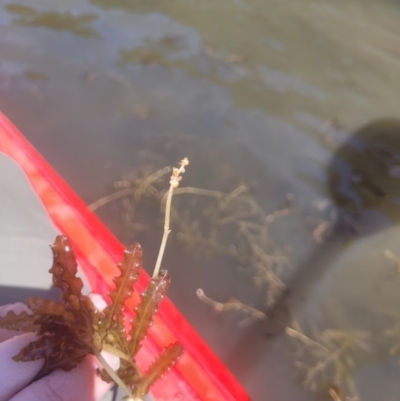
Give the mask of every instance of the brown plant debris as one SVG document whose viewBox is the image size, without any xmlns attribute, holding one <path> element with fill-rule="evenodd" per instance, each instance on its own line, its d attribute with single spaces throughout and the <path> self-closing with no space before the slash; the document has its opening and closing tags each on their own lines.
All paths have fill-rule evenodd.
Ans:
<svg viewBox="0 0 400 401">
<path fill-rule="evenodd" d="M 394 355 L 398 355 L 400 352 L 400 316 L 396 314 L 396 320 L 394 324 L 383 332 L 384 336 L 388 338 L 391 342 L 392 343 L 389 349 L 389 355 L 394 356 Z"/>
<path fill-rule="evenodd" d="M 396 270 L 396 272 L 400 274 L 400 258 L 391 251 L 392 250 L 386 249 L 384 252 L 384 256 L 391 262 L 393 263 Z"/>
<path fill-rule="evenodd" d="M 240 301 L 235 298 L 231 298 L 228 302 L 222 303 L 216 301 L 206 296 L 203 290 L 199 288 L 196 292 L 197 297 L 204 303 L 210 307 L 211 307 L 214 312 L 219 313 L 230 311 L 242 311 L 248 315 L 246 318 L 239 322 L 239 325 L 244 325 L 250 321 L 254 319 L 263 320 L 267 320 L 267 315 L 264 313 L 250 306 L 244 304 Z"/>
<path fill-rule="evenodd" d="M 295 349 L 294 356 L 294 364 L 299 372 L 302 379 L 302 383 L 305 388 L 313 392 L 319 392 L 324 388 L 334 400 L 359 400 L 358 392 L 353 379 L 353 372 L 357 364 L 356 360 L 358 352 L 370 352 L 369 339 L 369 334 L 363 331 L 355 330 L 344 331 L 328 329 L 321 331 L 315 327 L 311 328 L 312 336 L 309 337 L 302 333 L 301 329 L 296 330 L 287 326 L 286 333 L 292 341 Z M 337 387 L 333 387 L 332 383 L 342 383 L 339 393 Z"/>
<path fill-rule="evenodd" d="M 323 221 L 317 225 L 312 234 L 315 241 L 319 244 L 323 243 L 327 237 L 328 237 L 332 230 L 333 224 L 331 221 Z"/>
<path fill-rule="evenodd" d="M 344 396 L 343 393 L 342 387 L 340 383 L 332 383 L 328 388 L 328 393 L 332 401 L 356 401 L 360 398 L 357 396 L 352 397 L 346 396 Z"/>
</svg>

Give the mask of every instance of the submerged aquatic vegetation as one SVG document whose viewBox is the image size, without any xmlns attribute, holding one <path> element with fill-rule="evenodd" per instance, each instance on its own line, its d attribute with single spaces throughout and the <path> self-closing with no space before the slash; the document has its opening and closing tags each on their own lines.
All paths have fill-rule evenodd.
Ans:
<svg viewBox="0 0 400 401">
<path fill-rule="evenodd" d="M 302 383 L 305 388 L 313 392 L 326 391 L 332 398 L 347 400 L 358 400 L 359 398 L 357 389 L 353 380 L 353 372 L 356 366 L 357 353 L 361 352 L 365 353 L 370 351 L 369 339 L 369 333 L 359 330 L 348 330 L 350 331 L 328 329 L 321 331 L 315 327 L 312 330 L 312 336 L 309 337 L 302 333 L 301 329 L 296 330 L 289 327 L 285 330 L 295 346 L 294 363 L 302 378 Z M 336 388 L 334 383 L 343 383 L 339 392 Z"/>
<path fill-rule="evenodd" d="M 217 190 L 192 187 L 180 187 L 174 191 L 174 196 L 185 197 L 189 196 L 190 200 L 185 206 L 179 205 L 179 213 L 177 208 L 171 207 L 171 221 L 174 225 L 177 240 L 185 245 L 192 256 L 202 258 L 217 254 L 232 260 L 242 271 L 250 273 L 256 285 L 262 287 L 266 295 L 265 300 L 266 310 L 272 309 L 276 301 L 286 289 L 283 279 L 291 266 L 287 250 L 280 248 L 273 240 L 269 232 L 272 224 L 278 219 L 289 215 L 293 210 L 293 196 L 289 194 L 285 202 L 271 213 L 267 213 L 251 194 L 252 185 L 242 183 L 228 193 Z M 129 229 L 144 230 L 149 229 L 149 222 L 140 223 L 138 219 L 146 214 L 146 208 L 168 204 L 168 193 L 164 189 L 163 177 L 170 171 L 167 167 L 142 175 L 138 172 L 121 181 L 117 181 L 114 185 L 118 190 L 112 194 L 100 199 L 89 206 L 92 211 L 109 203 L 119 201 L 122 208 L 123 221 Z M 142 216 L 137 216 L 140 209 Z"/>
<path fill-rule="evenodd" d="M 121 274 L 114 279 L 115 287 L 108 295 L 110 303 L 103 311 L 96 310 L 90 298 L 82 294 L 83 282 L 77 275 L 77 262 L 69 240 L 64 236 L 57 236 L 52 248 L 53 256 L 53 265 L 49 271 L 53 277 L 53 285 L 61 290 L 61 302 L 35 298 L 27 299 L 26 304 L 33 313 L 24 312 L 17 314 L 10 310 L 5 317 L 0 317 L 0 327 L 5 329 L 38 333 L 41 337 L 22 348 L 18 354 L 12 358 L 16 361 L 28 361 L 44 359 L 44 365 L 33 380 L 37 380 L 57 369 L 69 371 L 81 363 L 88 354 L 95 355 L 103 367 L 99 373 L 104 381 L 113 382 L 121 387 L 132 401 L 140 400 L 148 392 L 151 385 L 175 364 L 183 350 L 177 342 L 166 347 L 145 372 L 140 372 L 134 358 L 137 354 L 158 309 L 158 305 L 165 296 L 170 282 L 170 276 L 166 270 L 159 270 L 169 230 L 169 216 L 173 189 L 177 187 L 188 160 L 183 159 L 179 168 L 174 168 L 170 180 L 170 186 L 166 211 L 164 235 L 153 276 L 141 297 L 140 303 L 136 306 L 134 319 L 129 320 L 123 312 L 125 301 L 131 296 L 142 265 L 142 250 L 140 244 L 134 243 L 124 253 L 124 258 L 118 265 Z M 102 349 L 120 357 L 120 366 L 117 371 L 113 371 L 101 354 Z"/>
<path fill-rule="evenodd" d="M 387 248 L 384 252 L 384 254 L 385 258 L 392 262 L 396 270 L 396 272 L 400 274 L 400 258 L 390 250 L 388 249 Z"/>
<path fill-rule="evenodd" d="M 228 311 L 240 311 L 246 313 L 246 317 L 238 323 L 243 326 L 249 321 L 254 319 L 263 320 L 267 320 L 267 315 L 264 313 L 250 306 L 244 304 L 239 300 L 235 298 L 231 298 L 228 302 L 221 303 L 214 300 L 205 295 L 204 291 L 199 288 L 196 292 L 197 297 L 204 303 L 210 307 L 216 313 L 220 313 Z"/>
<path fill-rule="evenodd" d="M 394 356 L 399 357 L 400 355 L 400 315 L 398 311 L 383 310 L 378 312 L 390 319 L 390 322 L 385 330 L 381 334 L 378 338 L 383 346 L 388 355 L 392 357 Z"/>
<path fill-rule="evenodd" d="M 391 356 L 398 355 L 400 354 L 400 320 L 397 320 L 393 326 L 389 328 L 384 331 L 384 335 L 389 339 L 393 341 L 393 343 L 389 349 L 389 353 Z"/>
</svg>

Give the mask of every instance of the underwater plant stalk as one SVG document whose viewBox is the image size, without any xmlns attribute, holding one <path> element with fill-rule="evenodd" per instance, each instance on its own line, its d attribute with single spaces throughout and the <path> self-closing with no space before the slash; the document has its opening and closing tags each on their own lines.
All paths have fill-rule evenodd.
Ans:
<svg viewBox="0 0 400 401">
<path fill-rule="evenodd" d="M 128 401 L 136 401 L 135 398 L 130 390 L 120 378 L 104 358 L 98 350 L 93 349 L 93 352 L 96 357 L 102 366 L 113 380 L 128 396 Z"/>
<path fill-rule="evenodd" d="M 177 188 L 181 179 L 181 174 L 185 173 L 185 168 L 189 163 L 188 157 L 181 160 L 179 168 L 174 168 L 170 179 L 170 186 L 168 192 L 165 210 L 165 214 L 164 231 L 162 240 L 155 267 L 153 273 L 153 278 L 158 276 L 168 236 L 170 232 L 170 216 L 171 206 L 172 200 L 173 190 Z"/>
</svg>

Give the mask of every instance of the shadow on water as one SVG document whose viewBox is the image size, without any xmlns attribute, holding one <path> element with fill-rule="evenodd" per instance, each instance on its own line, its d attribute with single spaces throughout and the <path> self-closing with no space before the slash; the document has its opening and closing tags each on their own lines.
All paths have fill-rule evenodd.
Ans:
<svg viewBox="0 0 400 401">
<path fill-rule="evenodd" d="M 337 255 L 339 250 L 358 238 L 369 236 L 398 224 L 400 219 L 400 120 L 392 119 L 383 119 L 374 121 L 362 127 L 341 144 L 333 156 L 327 170 L 329 196 L 338 209 L 336 224 L 330 237 L 310 260 L 305 265 L 293 282 L 293 295 L 304 286 L 300 284 L 302 278 L 309 280 L 324 273 L 323 255 Z M 307 290 L 302 289 L 302 297 L 306 297 Z M 301 298 L 297 298 L 296 304 L 300 302 Z"/>
<path fill-rule="evenodd" d="M 309 316 L 306 306 L 315 302 L 313 290 L 318 286 L 324 276 L 330 276 L 332 264 L 345 249 L 359 238 L 363 238 L 398 224 L 400 217 L 399 203 L 400 199 L 400 120 L 392 119 L 375 120 L 359 129 L 342 143 L 333 156 L 327 169 L 329 195 L 338 209 L 338 216 L 333 230 L 328 238 L 304 264 L 298 268 L 288 284 L 288 289 L 269 312 L 267 322 L 260 321 L 247 328 L 234 351 L 224 360 L 240 380 L 245 381 L 255 374 L 256 367 L 260 365 L 276 342 L 286 326 L 290 324 L 292 318 L 319 319 L 314 316 Z M 375 311 L 367 311 L 370 320 Z M 314 305 L 314 311 L 322 305 Z M 348 305 L 350 311 L 353 305 Z M 364 279 L 360 275 L 359 280 Z"/>
<path fill-rule="evenodd" d="M 328 170 L 329 180 L 329 188 L 332 199 L 339 208 L 359 216 L 365 211 L 381 214 L 387 219 L 386 223 L 398 224 L 400 217 L 399 209 L 400 201 L 400 120 L 392 119 L 376 120 L 363 127 L 348 139 L 339 149 L 335 155 Z M 370 232 L 368 225 L 362 231 Z"/>
</svg>

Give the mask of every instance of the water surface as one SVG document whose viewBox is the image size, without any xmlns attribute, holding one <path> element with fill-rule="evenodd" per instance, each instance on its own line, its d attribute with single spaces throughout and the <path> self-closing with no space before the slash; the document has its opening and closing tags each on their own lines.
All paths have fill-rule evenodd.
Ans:
<svg viewBox="0 0 400 401">
<path fill-rule="evenodd" d="M 173 164 L 183 156 L 190 156 L 191 165 L 183 180 L 188 184 L 230 191 L 239 181 L 258 181 L 257 200 L 267 212 L 276 209 L 289 193 L 293 193 L 298 212 L 280 222 L 275 236 L 292 247 L 293 269 L 303 267 L 319 247 L 305 218 L 315 200 L 328 195 L 326 169 L 336 149 L 356 128 L 382 117 L 399 118 L 400 56 L 400 9 L 396 1 L 277 1 L 271 0 L 171 1 L 107 0 L 37 1 L 6 1 L 0 0 L 0 108 L 88 204 L 112 191 L 112 182 L 128 172 L 149 164 L 160 166 Z M 303 391 L 292 370 L 290 348 L 285 338 L 267 339 L 265 325 L 256 323 L 245 328 L 238 327 L 236 315 L 214 318 L 194 293 L 199 286 L 214 298 L 224 302 L 232 295 L 263 310 L 266 296 L 238 267 L 217 258 L 198 265 L 173 241 L 164 264 L 174 276 L 170 297 L 255 400 L 307 400 L 311 397 Z M 387 310 L 398 304 L 398 276 L 390 277 L 391 265 L 382 255 L 385 247 L 396 250 L 397 231 L 388 220 L 374 235 L 328 250 L 320 262 L 329 274 L 322 273 L 304 287 L 310 301 L 298 313 L 331 328 L 354 328 L 378 332 L 388 323 L 370 312 L 376 304 Z M 396 379 L 400 371 L 393 361 L 372 361 L 357 370 L 356 379 L 363 400 L 372 401 L 385 394 L 385 401 L 397 400 L 400 392 Z M 161 231 L 139 238 L 144 241 L 146 266 L 151 271 Z M 107 224 L 123 241 L 127 239 L 113 210 L 99 213 Z M 225 173 L 218 170 L 217 163 L 230 167 Z M 333 130 L 327 120 L 339 122 Z M 333 134 L 333 141 L 327 140 L 327 133 Z"/>
</svg>

